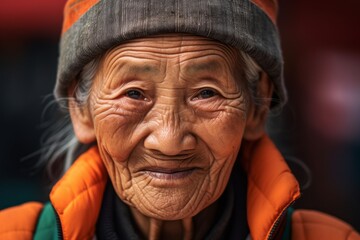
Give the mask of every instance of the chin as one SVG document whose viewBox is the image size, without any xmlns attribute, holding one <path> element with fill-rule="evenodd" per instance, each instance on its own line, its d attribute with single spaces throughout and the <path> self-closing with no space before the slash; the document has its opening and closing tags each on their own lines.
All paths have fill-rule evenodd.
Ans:
<svg viewBox="0 0 360 240">
<path fill-rule="evenodd" d="M 178 220 L 193 217 L 217 200 L 221 193 L 217 194 L 211 194 L 208 188 L 201 188 L 202 184 L 198 181 L 199 185 L 189 184 L 177 186 L 154 186 L 149 183 L 145 187 L 143 186 L 134 185 L 130 188 L 120 193 L 118 188 L 116 191 L 118 196 L 126 203 L 142 214 L 148 217 L 166 221 Z"/>
</svg>

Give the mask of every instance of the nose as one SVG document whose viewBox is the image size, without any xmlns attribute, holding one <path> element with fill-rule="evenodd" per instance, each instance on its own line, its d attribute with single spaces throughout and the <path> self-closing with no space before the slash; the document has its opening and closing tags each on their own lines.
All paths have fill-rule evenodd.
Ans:
<svg viewBox="0 0 360 240">
<path fill-rule="evenodd" d="M 196 146 L 196 137 L 190 132 L 188 127 L 187 127 L 189 123 L 182 122 L 180 114 L 172 111 L 166 111 L 161 117 L 161 122 L 154 127 L 149 135 L 145 138 L 144 143 L 145 148 L 161 152 L 162 154 L 172 156 L 180 154 L 193 150 Z"/>
</svg>

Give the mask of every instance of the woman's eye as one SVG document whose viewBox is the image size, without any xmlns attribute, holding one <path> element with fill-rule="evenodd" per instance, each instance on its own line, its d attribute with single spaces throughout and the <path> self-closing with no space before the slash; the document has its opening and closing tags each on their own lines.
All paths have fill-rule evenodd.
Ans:
<svg viewBox="0 0 360 240">
<path fill-rule="evenodd" d="M 218 94 L 213 90 L 209 89 L 203 89 L 205 90 L 201 90 L 197 96 L 196 95 L 195 99 L 205 99 L 210 98 Z"/>
<path fill-rule="evenodd" d="M 142 93 L 141 91 L 135 90 L 130 90 L 126 92 L 126 96 L 133 99 L 138 100 L 146 100 L 146 99 Z"/>
</svg>

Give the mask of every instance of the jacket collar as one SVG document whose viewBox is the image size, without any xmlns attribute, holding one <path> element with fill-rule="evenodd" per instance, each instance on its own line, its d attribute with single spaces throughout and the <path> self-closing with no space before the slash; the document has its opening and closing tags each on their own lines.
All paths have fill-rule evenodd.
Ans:
<svg viewBox="0 0 360 240">
<path fill-rule="evenodd" d="M 282 214 L 294 201 L 300 197 L 300 189 L 297 181 L 279 151 L 268 136 L 264 135 L 260 140 L 253 142 L 244 142 L 242 148 L 242 163 L 248 177 L 247 198 L 247 219 L 251 235 L 254 240 L 258 240 L 269 239 L 272 231 L 275 227 L 276 222 L 280 218 Z"/>
<path fill-rule="evenodd" d="M 53 188 L 50 194 L 50 200 L 60 220 L 63 239 L 91 239 L 94 235 L 96 222 L 100 211 L 102 199 L 108 177 L 106 169 L 101 160 L 97 147 L 93 147 L 83 154 L 77 159 L 66 173 L 57 183 Z"/>
<path fill-rule="evenodd" d="M 271 141 L 268 136 L 264 135 L 260 140 L 253 142 L 244 142 L 242 148 L 242 164 L 248 176 L 247 201 L 247 218 L 250 231 L 253 240 L 259 240 L 268 239 L 277 221 L 288 206 L 292 204 L 300 195 L 299 185 L 280 153 Z M 100 211 L 103 193 L 105 188 L 108 176 L 106 169 L 103 164 L 96 147 L 93 147 L 78 158 L 67 172 L 51 191 L 50 199 L 59 217 L 64 239 L 90 239 L 94 235 L 96 222 Z"/>
</svg>

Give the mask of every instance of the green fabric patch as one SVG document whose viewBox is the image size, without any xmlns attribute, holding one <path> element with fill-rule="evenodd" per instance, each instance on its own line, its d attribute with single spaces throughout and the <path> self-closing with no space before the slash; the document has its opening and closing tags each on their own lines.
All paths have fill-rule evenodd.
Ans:
<svg viewBox="0 0 360 240">
<path fill-rule="evenodd" d="M 33 239 L 36 240 L 54 240 L 58 239 L 58 232 L 56 218 L 56 214 L 50 202 L 49 202 L 45 204 L 40 216 Z"/>
<path fill-rule="evenodd" d="M 292 219 L 292 215 L 294 211 L 294 209 L 290 207 L 289 209 L 288 207 L 286 219 L 286 224 L 284 232 L 282 236 L 281 240 L 290 240 L 291 238 L 291 227 Z"/>
</svg>

